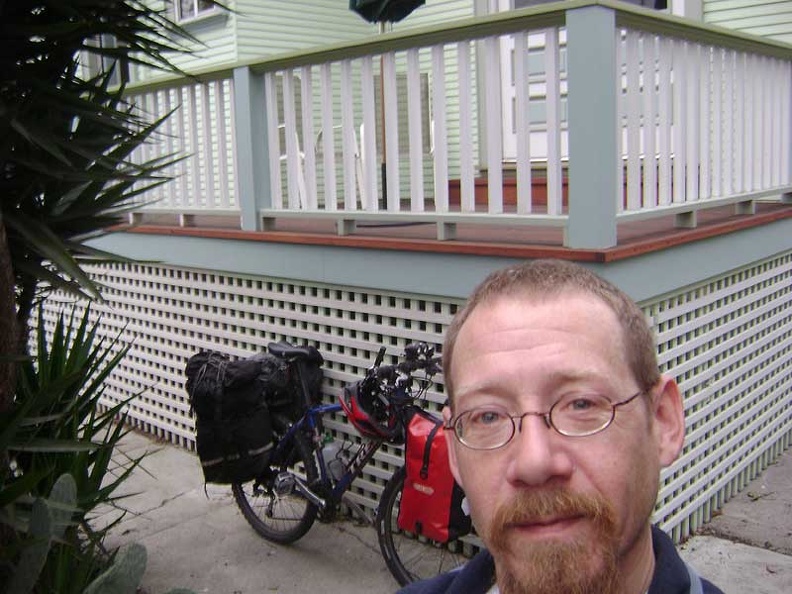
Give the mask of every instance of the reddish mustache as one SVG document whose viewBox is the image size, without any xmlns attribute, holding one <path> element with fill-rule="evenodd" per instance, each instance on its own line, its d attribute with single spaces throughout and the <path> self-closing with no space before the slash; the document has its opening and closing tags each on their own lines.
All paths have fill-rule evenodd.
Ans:
<svg viewBox="0 0 792 594">
<path fill-rule="evenodd" d="M 502 523 L 522 523 L 557 517 L 598 516 L 603 513 L 603 502 L 598 498 L 586 495 L 576 494 L 561 490 L 554 491 L 522 492 L 510 502 L 501 508 L 496 518 L 500 515 Z"/>
<path fill-rule="evenodd" d="M 609 505 L 600 497 L 572 493 L 558 489 L 547 491 L 523 491 L 497 510 L 492 523 L 492 539 L 495 546 L 504 543 L 506 527 L 523 524 L 538 524 L 577 517 L 590 518 L 599 527 L 612 525 L 614 521 L 614 514 Z"/>
</svg>

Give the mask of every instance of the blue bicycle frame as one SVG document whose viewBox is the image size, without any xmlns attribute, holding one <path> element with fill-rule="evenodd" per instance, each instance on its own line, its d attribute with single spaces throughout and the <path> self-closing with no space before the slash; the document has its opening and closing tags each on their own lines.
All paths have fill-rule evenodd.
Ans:
<svg viewBox="0 0 792 594">
<path fill-rule="evenodd" d="M 310 433 L 313 439 L 312 448 L 315 453 L 319 468 L 321 483 L 327 485 L 332 484 L 329 475 L 326 462 L 321 448 L 316 446 L 319 438 L 318 430 L 319 424 L 318 419 L 327 414 L 338 412 L 342 410 L 341 404 L 324 404 L 309 408 L 298 421 L 291 425 L 286 433 L 279 441 L 275 449 L 274 458 L 278 459 L 286 455 L 292 446 L 292 441 L 299 432 Z M 329 492 L 333 504 L 339 502 L 352 483 L 372 457 L 381 444 L 381 440 L 363 440 L 349 463 L 346 471 Z M 322 504 L 326 507 L 328 502 L 317 496 L 312 501 Z"/>
</svg>

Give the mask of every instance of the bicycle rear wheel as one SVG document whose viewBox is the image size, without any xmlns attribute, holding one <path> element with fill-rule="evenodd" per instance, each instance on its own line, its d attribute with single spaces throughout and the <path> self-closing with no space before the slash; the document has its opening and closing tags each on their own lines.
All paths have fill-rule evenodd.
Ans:
<svg viewBox="0 0 792 594">
<path fill-rule="evenodd" d="M 310 445 L 305 437 L 298 434 L 294 440 L 294 446 L 287 459 L 280 463 L 270 465 L 264 477 L 253 482 L 233 484 L 232 489 L 235 500 L 243 515 L 256 532 L 266 539 L 276 543 L 288 544 L 296 541 L 306 534 L 315 521 L 319 509 L 295 490 L 278 493 L 275 484 L 278 474 L 288 470 L 302 476 L 309 485 L 316 481 L 318 473 Z"/>
<path fill-rule="evenodd" d="M 463 564 L 468 558 L 463 554 L 462 542 L 438 543 L 399 529 L 397 522 L 406 471 L 402 468 L 395 473 L 384 488 L 377 513 L 376 524 L 380 548 L 389 570 L 401 586 L 422 579 L 429 578 L 448 571 Z"/>
</svg>

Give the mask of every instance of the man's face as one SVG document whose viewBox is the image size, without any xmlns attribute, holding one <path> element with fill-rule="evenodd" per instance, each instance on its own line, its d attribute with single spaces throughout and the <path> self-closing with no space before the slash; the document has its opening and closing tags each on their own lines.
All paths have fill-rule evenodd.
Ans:
<svg viewBox="0 0 792 594">
<path fill-rule="evenodd" d="M 660 467 L 676 458 L 682 439 L 682 413 L 676 385 L 665 378 L 653 392 L 617 409 L 615 420 L 605 431 L 586 437 L 565 437 L 548 428 L 541 416 L 525 416 L 520 430 L 507 445 L 491 451 L 471 450 L 454 439 L 450 454 L 452 469 L 467 495 L 476 529 L 495 558 L 501 591 L 566 592 L 606 591 L 637 579 L 624 579 L 624 572 L 651 573 L 652 553 L 649 520 L 657 494 Z M 622 332 L 613 312 L 597 298 L 571 293 L 545 302 L 506 296 L 480 305 L 467 319 L 457 338 L 451 369 L 454 385 L 454 411 L 457 415 L 478 406 L 497 405 L 514 415 L 530 412 L 547 412 L 562 395 L 601 393 L 615 403 L 625 400 L 640 390 L 626 362 Z"/>
</svg>

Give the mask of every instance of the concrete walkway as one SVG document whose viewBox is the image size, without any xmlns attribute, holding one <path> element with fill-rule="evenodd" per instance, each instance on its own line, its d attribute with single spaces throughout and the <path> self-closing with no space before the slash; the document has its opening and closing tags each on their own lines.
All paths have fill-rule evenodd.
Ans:
<svg viewBox="0 0 792 594">
<path fill-rule="evenodd" d="M 160 444 L 141 434 L 132 433 L 122 442 L 121 451 L 132 458 L 149 451 L 142 465 L 122 487 L 130 496 L 121 503 L 131 512 L 112 530 L 107 543 L 110 547 L 138 541 L 148 550 L 148 563 L 142 586 L 145 594 L 163 594 L 171 588 L 189 588 L 198 593 L 227 594 L 285 593 L 392 594 L 397 588 L 380 554 L 374 527 L 344 521 L 328 525 L 316 523 L 303 539 L 291 546 L 277 546 L 259 538 L 238 512 L 228 487 L 209 485 L 205 490 L 197 456 L 169 444 Z M 729 503 L 700 536 L 693 537 L 681 547 L 681 553 L 703 575 L 721 587 L 726 594 L 792 594 L 792 450 L 788 451 L 773 465 Z M 111 510 L 96 521 L 107 522 L 119 515 Z"/>
<path fill-rule="evenodd" d="M 392 594 L 397 587 L 380 554 L 375 531 L 372 526 L 358 526 L 348 520 L 328 525 L 317 522 L 303 539 L 290 546 L 275 545 L 259 537 L 245 521 L 234 502 L 230 487 L 204 484 L 198 459 L 194 454 L 168 444 L 160 444 L 140 434 L 130 433 L 121 444 L 120 451 L 133 458 L 150 451 L 141 466 L 123 485 L 122 491 L 131 495 L 120 503 L 131 512 L 111 532 L 106 542 L 111 547 L 134 542 L 142 543 L 148 550 L 148 564 L 142 585 L 145 594 L 163 594 L 173 588 L 189 588 L 198 593 L 227 594 L 300 593 Z M 106 522 L 118 517 L 118 512 L 110 511 L 97 521 Z"/>
<path fill-rule="evenodd" d="M 725 505 L 723 511 L 702 529 L 700 534 L 686 542 L 680 549 L 681 555 L 702 574 L 723 589 L 726 594 L 792 594 L 792 449 L 790 449 L 765 471 Z"/>
</svg>

